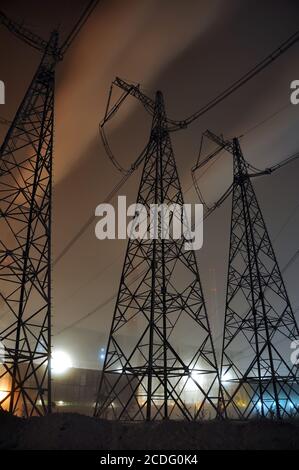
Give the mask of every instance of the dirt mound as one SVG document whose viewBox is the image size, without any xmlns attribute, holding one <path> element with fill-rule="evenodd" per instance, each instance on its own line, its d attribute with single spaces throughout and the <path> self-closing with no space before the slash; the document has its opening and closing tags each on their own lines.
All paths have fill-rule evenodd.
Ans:
<svg viewBox="0 0 299 470">
<path fill-rule="evenodd" d="M 0 413 L 0 449 L 83 449 L 106 450 L 175 450 L 186 449 L 190 450 L 221 449 L 299 449 L 299 421 L 281 422 L 261 420 L 248 422 L 219 422 L 221 421 L 192 423 L 184 422 L 166 422 L 131 424 L 125 424 L 97 419 L 77 414 L 54 414 L 40 418 L 20 419 L 5 413 Z"/>
</svg>

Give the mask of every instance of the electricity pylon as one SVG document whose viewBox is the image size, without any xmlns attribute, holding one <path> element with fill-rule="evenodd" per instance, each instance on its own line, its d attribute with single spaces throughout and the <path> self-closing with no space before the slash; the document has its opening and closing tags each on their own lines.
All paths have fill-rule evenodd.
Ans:
<svg viewBox="0 0 299 470">
<path fill-rule="evenodd" d="M 0 294 L 1 298 L 0 319 L 0 339 L 5 349 L 5 356 L 0 365 L 0 408 L 19 415 L 30 416 L 34 414 L 45 414 L 51 410 L 51 382 L 50 365 L 51 343 L 51 263 L 51 210 L 54 98 L 55 66 L 58 58 L 53 51 L 57 51 L 58 36 L 55 31 L 51 36 L 39 66 L 11 125 L 0 149 Z"/>
<path fill-rule="evenodd" d="M 221 367 L 222 396 L 220 400 L 220 406 L 224 415 L 233 418 L 248 418 L 257 416 L 282 418 L 299 414 L 299 386 L 298 367 L 291 362 L 292 348 L 299 337 L 298 328 L 259 204 L 248 171 L 248 165 L 244 159 L 238 139 L 234 139 L 232 143 L 223 143 L 223 147 L 232 152 L 234 173 L 229 260 L 223 345 Z"/>
<path fill-rule="evenodd" d="M 129 239 L 105 358 L 95 410 L 95 416 L 131 421 L 138 420 L 181 419 L 192 420 L 201 417 L 216 416 L 219 380 L 215 354 L 194 251 L 184 249 L 185 238 L 176 239 L 171 233 L 168 238 Z M 177 204 L 180 209 L 183 205 L 183 197 L 169 134 L 162 93 L 157 91 L 155 103 L 143 95 L 138 87 L 129 86 L 127 92 L 139 98 L 153 115 L 152 128 L 136 203 L 146 207 L 149 216 L 151 204 Z"/>
<path fill-rule="evenodd" d="M 0 24 L 21 40 L 43 54 L 42 60 L 4 140 L 0 150 L 0 300 L 0 342 L 0 409 L 8 410 L 13 413 L 28 416 L 51 412 L 51 214 L 52 192 L 52 165 L 54 118 L 55 65 L 60 61 L 97 5 L 99 0 L 91 0 L 88 4 L 61 45 L 58 45 L 58 33 L 54 30 L 48 42 L 19 23 L 12 20 L 0 10 Z M 5 353 L 3 358 L 1 352 Z"/>
</svg>

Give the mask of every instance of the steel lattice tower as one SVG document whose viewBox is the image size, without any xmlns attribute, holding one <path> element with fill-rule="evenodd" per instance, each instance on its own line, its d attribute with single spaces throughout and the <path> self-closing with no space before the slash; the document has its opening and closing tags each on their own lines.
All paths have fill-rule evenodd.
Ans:
<svg viewBox="0 0 299 470">
<path fill-rule="evenodd" d="M 99 417 L 108 417 L 120 420 L 154 420 L 172 418 L 190 420 L 205 416 L 215 416 L 217 412 L 218 376 L 215 354 L 194 251 L 184 251 L 184 237 L 178 240 L 171 235 L 169 239 L 129 239 L 121 278 L 96 405 L 95 415 Z M 168 130 L 162 93 L 157 91 L 151 132 L 137 199 L 137 203 L 143 204 L 149 212 L 151 204 L 169 204 L 174 203 L 183 206 L 183 198 Z"/>
<path fill-rule="evenodd" d="M 299 384 L 298 367 L 292 364 L 290 357 L 292 352 L 290 345 L 292 341 L 298 339 L 298 329 L 277 261 L 248 171 L 248 166 L 243 156 L 238 139 L 234 139 L 230 149 L 234 160 L 234 181 L 232 205 L 231 229 L 224 334 L 221 367 L 221 377 L 223 397 L 219 402 L 223 412 L 227 417 L 247 418 L 258 415 L 265 417 L 287 417 L 298 413 Z"/>
<path fill-rule="evenodd" d="M 0 320 L 0 338 L 5 348 L 4 364 L 0 364 L 0 409 L 6 409 L 13 413 L 28 416 L 47 413 L 51 408 L 51 382 L 50 365 L 51 343 L 51 255 L 51 213 L 52 169 L 55 65 L 58 59 L 53 52 L 57 49 L 58 36 L 56 32 L 51 35 L 50 41 L 35 75 L 17 112 L 0 150 L 0 212 L 0 293 L 1 297 Z"/>
</svg>

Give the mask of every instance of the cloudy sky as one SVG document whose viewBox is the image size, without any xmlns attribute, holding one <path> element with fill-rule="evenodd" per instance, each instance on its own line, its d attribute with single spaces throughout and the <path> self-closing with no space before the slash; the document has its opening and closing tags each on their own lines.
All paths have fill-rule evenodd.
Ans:
<svg viewBox="0 0 299 470">
<path fill-rule="evenodd" d="M 111 81 L 117 76 L 141 84 L 151 98 L 157 89 L 163 90 L 169 118 L 183 119 L 198 109 L 250 69 L 298 29 L 299 3 L 295 0 L 120 0 L 102 0 L 57 68 L 55 144 L 55 177 L 53 239 L 55 259 L 120 179 L 120 175 L 107 159 L 98 132 L 98 125 L 103 116 Z M 173 135 L 173 144 L 186 202 L 197 202 L 189 171 L 196 160 L 202 132 L 208 128 L 229 137 L 245 134 L 241 142 L 244 154 L 249 162 L 261 168 L 276 163 L 299 149 L 299 108 L 290 104 L 290 82 L 299 78 L 298 43 L 262 73 L 187 129 Z M 67 345 L 80 365 L 96 367 L 95 349 L 105 344 L 113 311 L 114 297 L 118 287 L 126 241 L 97 241 L 92 223 L 80 239 L 54 267 L 54 303 L 53 308 L 54 344 Z M 284 267 L 298 249 L 299 230 L 298 189 L 299 161 L 273 175 L 254 180 L 255 186 L 280 265 Z M 222 329 L 229 235 L 230 199 L 204 225 L 204 247 L 198 254 L 199 267 L 214 335 L 217 339 Z M 34 0 L 0 0 L 1 9 L 10 17 L 21 22 L 46 39 L 54 28 L 59 28 L 61 39 L 65 38 L 87 2 L 82 0 L 41 2 Z M 0 31 L 0 79 L 6 83 L 6 103 L 0 110 L 1 117 L 12 118 L 40 59 L 40 54 L 13 36 L 2 27 Z M 129 166 L 147 142 L 151 119 L 132 97 L 107 130 L 112 148 L 124 166 Z M 224 157 L 203 175 L 198 175 L 202 191 L 209 202 L 213 202 L 231 182 L 231 160 Z M 293 307 L 299 306 L 298 283 L 299 259 L 283 272 Z M 120 191 L 134 203 L 140 176 L 137 171 Z M 6 128 L 1 124 L 0 137 L 4 137 Z M 90 312 L 84 321 L 77 321 Z"/>
</svg>

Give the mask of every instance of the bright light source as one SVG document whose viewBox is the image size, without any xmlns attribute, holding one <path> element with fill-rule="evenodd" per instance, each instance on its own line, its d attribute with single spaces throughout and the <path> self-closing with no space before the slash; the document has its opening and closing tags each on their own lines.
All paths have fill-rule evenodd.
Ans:
<svg viewBox="0 0 299 470">
<path fill-rule="evenodd" d="M 101 347 L 98 355 L 100 361 L 104 361 L 105 359 L 105 348 Z"/>
<path fill-rule="evenodd" d="M 52 372 L 55 374 L 61 374 L 65 373 L 68 369 L 72 367 L 72 363 L 71 359 L 69 355 L 63 351 L 54 351 L 52 354 L 52 359 L 51 364 Z"/>
<path fill-rule="evenodd" d="M 227 372 L 222 373 L 221 378 L 221 382 L 223 383 L 231 381 L 233 378 L 233 374 L 229 371 L 225 371 Z"/>
<path fill-rule="evenodd" d="M 203 375 L 196 371 L 192 371 L 189 378 L 187 378 L 185 389 L 188 392 L 193 392 L 198 391 L 198 385 L 201 386 L 203 385 L 204 379 Z"/>
<path fill-rule="evenodd" d="M 6 400 L 4 399 L 8 396 L 9 392 L 0 390 L 0 402 L 4 400 Z"/>
</svg>

